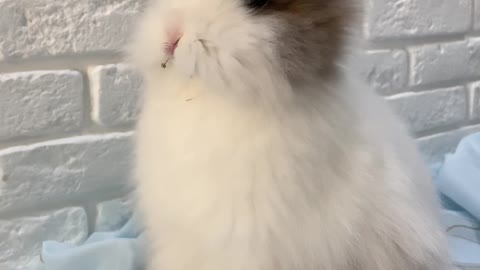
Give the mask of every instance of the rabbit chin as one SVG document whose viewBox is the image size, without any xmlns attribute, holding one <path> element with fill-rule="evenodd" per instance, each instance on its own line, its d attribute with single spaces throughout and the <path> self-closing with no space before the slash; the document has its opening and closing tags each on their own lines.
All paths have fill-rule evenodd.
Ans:
<svg viewBox="0 0 480 270">
<path fill-rule="evenodd" d="M 266 53 L 255 48 L 248 48 L 241 51 L 230 52 L 227 50 L 222 50 L 222 45 L 214 45 L 204 44 L 209 41 L 195 40 L 188 41 L 182 39 L 171 62 L 171 66 L 166 67 L 171 69 L 169 74 L 175 76 L 174 73 L 185 80 L 197 80 L 203 83 L 210 93 L 239 101 L 254 102 L 262 102 L 266 104 L 288 98 L 291 93 L 290 85 L 284 75 L 275 63 L 277 62 L 274 56 Z"/>
</svg>

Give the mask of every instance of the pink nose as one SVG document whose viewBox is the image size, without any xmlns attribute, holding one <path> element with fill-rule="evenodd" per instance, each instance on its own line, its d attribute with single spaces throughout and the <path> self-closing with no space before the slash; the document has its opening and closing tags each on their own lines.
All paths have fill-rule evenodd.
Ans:
<svg viewBox="0 0 480 270">
<path fill-rule="evenodd" d="M 179 38 L 174 38 L 169 40 L 166 45 L 165 49 L 165 53 L 171 56 L 173 56 L 178 46 L 179 40 L 180 42 L 181 37 L 177 37 Z"/>
</svg>

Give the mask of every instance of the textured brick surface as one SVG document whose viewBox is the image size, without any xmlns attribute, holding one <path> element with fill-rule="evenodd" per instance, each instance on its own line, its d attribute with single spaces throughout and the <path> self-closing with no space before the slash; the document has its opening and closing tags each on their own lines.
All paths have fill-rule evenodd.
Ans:
<svg viewBox="0 0 480 270">
<path fill-rule="evenodd" d="M 480 76 L 480 38 L 463 41 L 426 45 L 412 48 L 410 49 L 412 65 L 411 78 L 412 84 L 417 85 L 453 80 L 463 79 L 475 76 Z"/>
<path fill-rule="evenodd" d="M 361 76 L 379 93 L 383 95 L 391 95 L 406 89 L 408 77 L 408 61 L 406 51 L 401 50 L 390 51 L 386 50 L 380 51 L 369 51 L 357 57 L 352 63 L 355 69 L 359 71 Z"/>
<path fill-rule="evenodd" d="M 115 134 L 103 136 L 89 136 L 72 138 L 27 146 L 15 147 L 0 151 L 0 163 L 3 167 L 4 175 L 4 183 L 0 187 L 0 209 L 6 209 L 25 204 L 32 204 L 55 198 L 76 194 L 84 194 L 107 187 L 123 187 L 130 175 L 131 154 L 130 139 L 130 133 L 125 134 Z"/>
<path fill-rule="evenodd" d="M 83 114 L 83 80 L 80 73 L 73 71 L 38 71 L 34 72 L 16 73 L 0 75 L 0 141 L 16 137 L 29 137 L 69 132 L 79 130 L 82 124 Z"/>
<path fill-rule="evenodd" d="M 471 0 L 371 0 L 364 0 L 368 4 L 367 15 L 367 34 L 370 39 L 389 39 L 407 37 L 439 35 L 466 32 L 469 28 L 472 20 L 471 16 L 472 4 Z"/>
<path fill-rule="evenodd" d="M 36 56 L 63 55 L 67 54 L 86 53 L 119 50 L 124 46 L 135 17 L 144 1 L 128 0 L 88 1 L 64 0 L 60 1 L 42 0 L 2 0 L 0 4 L 0 56 L 6 59 L 31 57 Z"/>
<path fill-rule="evenodd" d="M 446 126 L 459 124 L 467 119 L 467 93 L 465 87 L 454 87 L 446 89 L 440 89 L 429 92 L 412 94 L 390 99 L 390 103 L 396 111 L 410 126 L 412 132 L 416 133 Z"/>
<path fill-rule="evenodd" d="M 480 125 L 475 127 L 463 128 L 461 129 L 435 135 L 419 139 L 418 142 L 419 148 L 428 162 L 438 162 L 443 160 L 445 154 L 454 152 L 458 144 L 462 138 L 468 135 L 473 133 L 480 132 Z"/>
<path fill-rule="evenodd" d="M 127 222 L 131 215 L 134 207 L 133 198 L 129 197 L 125 198 L 119 199 L 103 202 L 97 205 L 97 215 L 95 227 L 95 231 L 110 231 L 119 229 Z"/>
<path fill-rule="evenodd" d="M 88 226 L 86 212 L 81 208 L 68 208 L 51 212 L 41 213 L 31 216 L 5 220 L 0 219 L 0 265 L 1 269 L 27 269 L 26 266 L 35 256 L 39 256 L 41 250 L 42 242 L 48 240 L 53 240 L 76 244 L 86 239 L 88 232 Z"/>
<path fill-rule="evenodd" d="M 109 127 L 121 126 L 134 123 L 138 114 L 139 104 L 139 96 L 143 85 L 140 75 L 135 72 L 124 65 L 108 65 L 92 68 L 89 72 L 90 76 L 93 112 L 92 110 L 92 117 L 98 124 Z"/>
</svg>

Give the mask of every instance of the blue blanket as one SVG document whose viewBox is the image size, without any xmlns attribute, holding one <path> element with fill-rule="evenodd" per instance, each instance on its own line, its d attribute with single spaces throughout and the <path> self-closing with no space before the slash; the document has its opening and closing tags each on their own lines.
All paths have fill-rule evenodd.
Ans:
<svg viewBox="0 0 480 270">
<path fill-rule="evenodd" d="M 480 133 L 467 137 L 461 141 L 456 152 L 446 156 L 443 164 L 437 164 L 432 167 L 435 182 L 441 196 L 444 209 L 442 213 L 443 224 L 448 233 L 450 254 L 455 264 L 473 269 L 480 268 Z M 135 214 L 120 230 L 109 232 L 98 232 L 91 235 L 86 242 L 78 246 L 48 241 L 44 243 L 41 256 L 31 263 L 30 270 L 105 270 L 109 269 L 124 270 L 144 270 L 146 241 L 138 218 Z"/>
<path fill-rule="evenodd" d="M 446 156 L 443 164 L 439 166 L 438 170 L 434 171 L 434 181 L 441 195 L 443 206 L 443 223 L 448 233 L 449 241 L 450 256 L 457 265 L 474 269 L 480 269 L 480 132 L 464 138 L 460 143 L 455 153 Z"/>
<path fill-rule="evenodd" d="M 40 256 L 31 262 L 29 269 L 36 270 L 108 270 L 112 269 L 119 270 L 141 270 L 145 269 L 145 265 L 146 243 L 139 217 L 134 214 L 128 222 L 120 230 L 109 232 L 98 232 L 94 233 L 81 245 L 77 246 L 69 244 L 47 241 L 43 243 L 42 251 Z"/>
</svg>

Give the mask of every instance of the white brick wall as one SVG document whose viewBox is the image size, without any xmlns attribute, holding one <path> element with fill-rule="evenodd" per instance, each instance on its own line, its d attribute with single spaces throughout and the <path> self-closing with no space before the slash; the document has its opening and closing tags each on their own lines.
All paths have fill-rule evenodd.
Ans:
<svg viewBox="0 0 480 270">
<path fill-rule="evenodd" d="M 49 239 L 76 242 L 81 241 L 94 229 L 101 230 L 121 224 L 131 211 L 131 201 L 122 199 L 129 191 L 132 128 L 137 114 L 138 94 L 142 84 L 140 77 L 121 62 L 119 51 L 125 43 L 131 26 L 142 7 L 143 0 L 1 0 L 0 5 L 0 165 L 0 251 L 0 269 L 23 269 L 26 262 L 39 251 L 41 241 Z M 365 31 L 367 41 L 366 50 L 353 61 L 353 66 L 398 112 L 410 125 L 412 133 L 419 138 L 419 147 L 430 160 L 437 160 L 445 153 L 451 151 L 463 136 L 480 130 L 480 0 L 363 0 L 367 3 Z M 125 210 L 116 210 L 118 205 L 126 205 Z"/>
<path fill-rule="evenodd" d="M 365 53 L 358 58 L 354 58 L 353 67 L 360 70 L 360 74 L 381 94 L 386 96 L 389 102 L 402 118 L 409 124 L 412 135 L 419 138 L 419 146 L 429 161 L 438 161 L 448 152 L 452 151 L 463 136 L 480 131 L 480 0 L 364 0 L 366 7 L 366 18 L 364 33 L 366 40 Z"/>
</svg>

